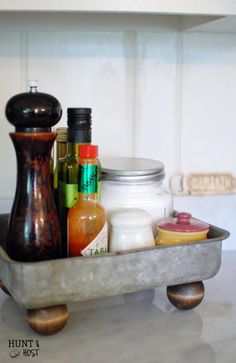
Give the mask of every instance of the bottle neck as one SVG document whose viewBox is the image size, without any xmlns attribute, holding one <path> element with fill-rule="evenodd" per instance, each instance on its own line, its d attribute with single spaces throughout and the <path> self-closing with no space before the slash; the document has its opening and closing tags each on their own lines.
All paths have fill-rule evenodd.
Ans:
<svg viewBox="0 0 236 363">
<path fill-rule="evenodd" d="M 96 193 L 83 193 L 79 192 L 78 195 L 78 200 L 86 200 L 91 201 L 98 202 L 98 194 Z"/>
<path fill-rule="evenodd" d="M 56 156 L 56 161 L 57 161 L 61 158 L 65 157 L 67 153 L 67 143 L 65 142 L 58 142 L 57 140 Z"/>
<path fill-rule="evenodd" d="M 83 195 L 83 198 L 89 198 L 93 199 L 98 196 L 98 186 L 99 176 L 98 163 L 98 159 L 80 159 L 79 169 L 79 173 L 78 192 L 79 194 Z"/>
<path fill-rule="evenodd" d="M 71 156 L 78 158 L 79 154 L 79 146 L 82 144 L 74 143 L 69 143 L 68 141 L 67 146 L 67 154 L 69 157 L 73 157 Z"/>
<path fill-rule="evenodd" d="M 67 135 L 67 156 L 71 156 L 77 158 L 78 158 L 79 148 L 80 145 L 85 144 L 90 144 L 91 142 L 91 128 L 87 128 L 83 129 L 81 128 L 77 128 L 76 125 L 72 126 L 68 124 Z"/>
<path fill-rule="evenodd" d="M 79 128 L 69 126 L 67 130 L 67 142 L 70 144 L 90 144 L 91 142 L 91 128 L 81 129 L 77 129 Z"/>
</svg>

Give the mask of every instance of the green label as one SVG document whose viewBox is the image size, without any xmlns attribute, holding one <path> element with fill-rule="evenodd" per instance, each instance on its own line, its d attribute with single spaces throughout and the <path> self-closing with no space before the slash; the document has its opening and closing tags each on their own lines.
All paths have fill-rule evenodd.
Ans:
<svg viewBox="0 0 236 363">
<path fill-rule="evenodd" d="M 69 208 L 71 208 L 75 203 L 77 199 L 78 193 L 78 184 L 67 184 L 63 182 L 59 181 L 59 195 L 61 199 L 61 203 L 64 207 Z"/>
<path fill-rule="evenodd" d="M 99 160 L 98 167 L 98 201 L 101 202 L 101 164 Z"/>
<path fill-rule="evenodd" d="M 81 165 L 80 163 L 79 168 L 79 192 L 88 194 L 93 193 L 97 193 L 98 191 L 98 166 L 96 165 Z"/>
</svg>

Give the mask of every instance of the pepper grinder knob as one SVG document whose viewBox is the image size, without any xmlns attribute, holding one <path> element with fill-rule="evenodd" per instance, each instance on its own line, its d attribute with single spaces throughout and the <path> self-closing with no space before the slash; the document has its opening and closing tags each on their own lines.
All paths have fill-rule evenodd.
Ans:
<svg viewBox="0 0 236 363">
<path fill-rule="evenodd" d="M 29 79 L 28 84 L 30 88 L 30 92 L 37 92 L 38 82 L 37 80 L 30 80 Z"/>
<path fill-rule="evenodd" d="M 25 132 L 29 133 L 34 132 L 47 132 L 51 130 L 51 127 L 55 125 L 60 120 L 62 113 L 62 108 L 58 100 L 53 96 L 49 94 L 45 93 L 38 92 L 37 88 L 39 83 L 35 80 L 31 80 L 29 83 L 29 92 L 21 93 L 16 95 L 9 99 L 6 106 L 5 111 L 6 116 L 8 120 L 11 124 L 15 126 L 17 132 Z"/>
</svg>

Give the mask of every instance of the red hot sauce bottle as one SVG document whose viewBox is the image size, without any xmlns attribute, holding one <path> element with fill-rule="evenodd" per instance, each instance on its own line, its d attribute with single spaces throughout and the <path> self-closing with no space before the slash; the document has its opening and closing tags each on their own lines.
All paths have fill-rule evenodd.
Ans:
<svg viewBox="0 0 236 363">
<path fill-rule="evenodd" d="M 78 198 L 76 204 L 69 209 L 67 221 L 68 225 L 67 229 L 68 237 L 68 251 L 69 257 L 80 256 L 89 256 L 106 253 L 108 249 L 108 231 L 105 210 L 99 202 L 98 188 L 99 180 L 99 172 L 100 164 L 98 158 L 98 149 L 97 145 L 81 145 L 79 149 L 79 170 L 78 193 Z"/>
</svg>

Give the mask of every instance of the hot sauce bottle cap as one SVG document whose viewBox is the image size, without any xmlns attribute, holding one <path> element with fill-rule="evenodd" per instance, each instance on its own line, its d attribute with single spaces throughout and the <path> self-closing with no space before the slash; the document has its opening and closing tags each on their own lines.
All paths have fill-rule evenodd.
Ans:
<svg viewBox="0 0 236 363">
<path fill-rule="evenodd" d="M 79 157 L 82 158 L 97 158 L 98 154 L 98 145 L 80 145 L 79 150 Z"/>
</svg>

